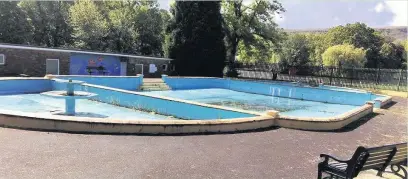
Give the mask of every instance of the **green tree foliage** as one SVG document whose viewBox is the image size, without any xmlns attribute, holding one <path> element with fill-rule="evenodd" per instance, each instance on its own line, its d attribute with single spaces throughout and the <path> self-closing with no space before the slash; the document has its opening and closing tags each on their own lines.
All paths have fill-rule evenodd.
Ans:
<svg viewBox="0 0 408 179">
<path fill-rule="evenodd" d="M 271 53 L 269 53 L 270 49 L 277 45 L 282 38 L 282 34 L 274 20 L 275 15 L 284 11 L 284 10 L 280 3 L 275 0 L 271 1 L 256 0 L 248 5 L 244 5 L 243 0 L 238 0 L 236 1 L 224 1 L 222 7 L 223 21 L 226 37 L 226 42 L 228 50 L 227 52 L 227 56 L 229 64 L 232 64 L 235 60 L 238 50 L 248 50 L 239 54 L 243 58 L 250 58 L 249 61 L 253 60 L 254 58 L 267 59 L 271 58 Z"/>
<path fill-rule="evenodd" d="M 329 48 L 322 54 L 323 64 L 326 66 L 343 68 L 362 67 L 363 67 L 366 61 L 366 60 L 365 56 L 366 52 L 363 48 L 357 48 L 352 45 L 346 44 L 344 45 L 336 45 Z"/>
<path fill-rule="evenodd" d="M 168 18 L 164 12 L 158 8 L 157 2 L 141 1 L 108 1 L 96 2 L 88 0 L 79 0 L 71 7 L 70 12 L 71 21 L 74 28 L 74 36 L 76 40 L 75 46 L 81 48 L 107 51 L 145 55 L 164 56 L 162 45 L 164 41 L 164 18 Z"/>
<path fill-rule="evenodd" d="M 105 18 L 100 9 L 93 1 L 89 0 L 78 0 L 70 9 L 70 13 L 71 23 L 74 29 L 74 35 L 75 41 L 74 46 L 83 49 L 99 50 L 102 51 L 107 49 L 107 40 L 109 29 L 108 23 Z"/>
<path fill-rule="evenodd" d="M 141 55 L 150 55 L 163 56 L 164 52 L 162 49 L 162 44 L 164 41 L 164 31 L 166 18 L 168 18 L 168 14 L 165 13 L 158 8 L 158 3 L 148 2 L 149 4 L 139 6 L 135 18 L 135 24 L 136 24 L 135 28 L 138 33 L 137 41 L 138 51 Z"/>
<path fill-rule="evenodd" d="M 380 67 L 383 68 L 401 68 L 403 63 L 406 62 L 406 54 L 403 46 L 399 44 L 389 43 L 384 43 L 381 47 L 380 53 L 381 57 L 382 58 Z"/>
<path fill-rule="evenodd" d="M 289 35 L 288 39 L 283 42 L 281 50 L 277 52 L 278 57 L 279 61 L 280 64 L 285 67 L 290 66 L 297 67 L 306 65 L 310 62 L 309 59 L 311 50 L 309 47 L 309 43 L 306 35 L 304 34 L 292 34 L 294 35 Z"/>
<path fill-rule="evenodd" d="M 172 62 L 176 67 L 176 71 L 178 75 L 187 76 L 222 76 L 222 71 L 224 67 L 226 51 L 225 51 L 224 36 L 221 21 L 220 7 L 220 2 L 212 1 L 177 1 L 172 10 L 173 19 L 172 19 L 168 30 L 171 35 L 169 47 L 169 57 L 175 60 Z"/>
<path fill-rule="evenodd" d="M 19 5 L 23 11 L 24 10 L 28 17 L 29 23 L 30 23 L 33 36 L 31 40 L 33 44 L 40 46 L 55 47 L 66 46 L 72 42 L 72 37 L 71 39 L 72 29 L 69 24 L 69 8 L 72 3 L 71 2 L 55 1 L 22 1 Z"/>
<path fill-rule="evenodd" d="M 306 34 L 307 41 L 309 48 L 309 61 L 310 61 L 312 65 L 316 65 L 319 66 L 323 65 L 322 55 L 329 46 L 328 42 L 326 39 L 326 34 L 313 34 L 310 33 Z"/>
<path fill-rule="evenodd" d="M 362 23 L 356 23 L 354 24 L 348 24 L 345 26 L 338 26 L 334 28 L 329 29 L 327 35 L 327 39 L 331 46 L 336 45 L 346 44 L 350 44 L 358 48 L 365 48 L 367 55 L 366 53 L 367 62 L 364 66 L 374 68 L 380 65 L 381 58 L 379 52 L 383 42 L 383 38 L 381 37 L 380 33 Z"/>
<path fill-rule="evenodd" d="M 18 6 L 18 2 L 14 1 L 0 1 L 0 42 L 3 43 L 7 43 L 24 44 L 28 43 L 28 38 L 31 36 L 29 23 L 28 23 L 26 15 Z"/>
</svg>

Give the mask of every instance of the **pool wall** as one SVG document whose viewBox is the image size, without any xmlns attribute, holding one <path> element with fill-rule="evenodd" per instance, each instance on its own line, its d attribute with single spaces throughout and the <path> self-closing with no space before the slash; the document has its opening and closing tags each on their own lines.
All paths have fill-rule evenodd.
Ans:
<svg viewBox="0 0 408 179">
<path fill-rule="evenodd" d="M 115 88 L 127 90 L 131 90 L 133 91 L 139 89 L 143 82 L 143 75 L 133 76 L 98 76 L 76 75 L 50 75 L 47 77 L 52 78 L 63 79 L 67 80 L 69 79 L 86 82 L 86 83 L 91 84 L 100 85 Z"/>
<path fill-rule="evenodd" d="M 291 98 L 312 101 L 350 105 L 364 105 L 367 101 L 371 101 L 380 96 L 373 94 L 369 92 L 359 91 L 333 90 L 329 88 L 311 87 L 295 86 L 292 84 L 285 84 L 249 81 L 233 79 L 211 78 L 183 77 L 170 77 L 164 76 L 163 79 L 171 88 L 176 90 L 185 89 L 210 88 L 220 88 L 243 92 L 266 95 Z M 382 98 L 377 100 L 382 102 Z"/>
<path fill-rule="evenodd" d="M 31 93 L 38 93 L 52 90 L 52 82 L 49 80 L 42 78 L 34 78 L 30 77 L 28 78 L 0 78 L 0 95 L 12 94 Z"/>
</svg>

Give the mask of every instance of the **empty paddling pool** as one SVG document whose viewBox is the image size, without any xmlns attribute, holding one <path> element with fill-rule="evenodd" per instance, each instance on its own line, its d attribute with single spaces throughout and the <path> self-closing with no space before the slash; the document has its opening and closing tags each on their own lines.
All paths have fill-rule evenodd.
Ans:
<svg viewBox="0 0 408 179">
<path fill-rule="evenodd" d="M 74 132 L 107 133 L 175 134 L 180 133 L 206 133 L 244 131 L 278 126 L 298 129 L 321 130 L 329 130 L 338 129 L 372 112 L 374 107 L 380 107 L 391 101 L 391 97 L 378 95 L 365 91 L 327 86 L 312 87 L 290 83 L 269 82 L 260 82 L 219 78 L 171 77 L 163 75 L 162 79 L 172 90 L 144 92 L 138 90 L 143 83 L 143 75 L 131 77 L 81 76 L 47 76 L 47 78 L 0 78 L 0 122 L 1 126 L 43 130 Z"/>
<path fill-rule="evenodd" d="M 203 103 L 223 106 L 258 112 L 262 112 L 273 109 L 279 111 L 281 115 L 303 117 L 301 116 L 316 117 L 332 117 L 346 112 L 359 107 L 354 105 L 336 104 L 302 100 L 282 97 L 254 94 L 241 92 L 225 89 L 219 89 L 216 88 L 212 89 L 201 89 L 187 90 L 165 91 L 146 92 L 152 94 L 181 99 L 190 100 Z"/>
</svg>

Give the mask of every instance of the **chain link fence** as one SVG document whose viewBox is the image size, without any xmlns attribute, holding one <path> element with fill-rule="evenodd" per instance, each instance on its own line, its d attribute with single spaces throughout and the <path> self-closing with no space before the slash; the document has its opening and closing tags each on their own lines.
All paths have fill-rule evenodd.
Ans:
<svg viewBox="0 0 408 179">
<path fill-rule="evenodd" d="M 278 64 L 257 63 L 255 64 L 235 64 L 235 67 L 239 74 L 239 78 L 259 80 L 268 80 L 291 81 L 313 84 L 323 83 L 327 85 L 346 87 L 380 89 L 402 91 L 407 91 L 407 69 L 392 69 L 370 68 L 338 68 L 318 66 L 287 67 L 282 67 Z"/>
</svg>

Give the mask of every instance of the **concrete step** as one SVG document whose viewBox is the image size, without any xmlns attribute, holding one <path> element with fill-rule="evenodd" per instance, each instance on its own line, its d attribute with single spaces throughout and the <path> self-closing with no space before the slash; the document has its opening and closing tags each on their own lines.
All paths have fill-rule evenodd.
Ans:
<svg viewBox="0 0 408 179">
<path fill-rule="evenodd" d="M 167 86 L 142 86 L 139 88 L 143 89 L 156 88 L 167 89 L 171 89 Z"/>
<path fill-rule="evenodd" d="M 171 90 L 171 88 L 160 78 L 145 78 L 143 79 L 143 83 L 140 87 L 140 90 L 145 91 L 158 91 Z"/>
<path fill-rule="evenodd" d="M 142 91 L 166 91 L 170 89 L 167 88 L 141 88 Z"/>
<path fill-rule="evenodd" d="M 144 84 L 140 86 L 140 90 L 143 91 L 160 91 L 171 90 L 171 89 L 167 84 L 163 83 L 144 83 Z"/>
<path fill-rule="evenodd" d="M 163 83 L 158 84 L 156 83 L 154 84 L 144 84 L 141 86 L 167 86 L 167 84 Z"/>
</svg>

